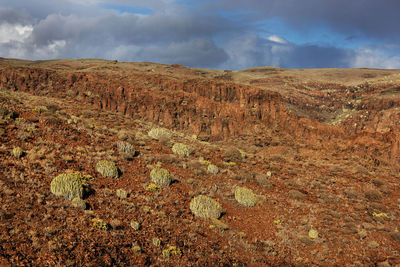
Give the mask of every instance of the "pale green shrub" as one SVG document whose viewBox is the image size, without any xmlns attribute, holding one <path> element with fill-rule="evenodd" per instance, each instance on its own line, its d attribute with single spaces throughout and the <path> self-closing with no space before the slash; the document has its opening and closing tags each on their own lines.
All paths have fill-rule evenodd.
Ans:
<svg viewBox="0 0 400 267">
<path fill-rule="evenodd" d="M 71 200 L 75 198 L 82 198 L 84 193 L 84 186 L 82 181 L 81 178 L 82 175 L 78 172 L 74 173 L 68 173 L 61 174 L 54 178 L 50 184 L 50 188 L 51 192 L 57 196 L 62 196 L 67 199 Z"/>
<path fill-rule="evenodd" d="M 155 167 L 150 173 L 150 178 L 153 183 L 160 186 L 166 186 L 170 185 L 171 181 L 172 181 L 171 176 L 168 170 L 165 169 L 160 167 Z"/>
<path fill-rule="evenodd" d="M 127 198 L 128 194 L 124 189 L 117 189 L 116 191 L 116 195 L 120 198 Z"/>
<path fill-rule="evenodd" d="M 140 229 L 140 223 L 136 221 L 131 221 L 130 225 L 131 227 L 132 228 L 136 231 Z"/>
<path fill-rule="evenodd" d="M 257 197 L 253 192 L 252 190 L 244 187 L 240 187 L 236 189 L 234 195 L 235 195 L 235 199 L 241 204 L 245 206 L 251 207 L 256 205 L 257 201 Z"/>
<path fill-rule="evenodd" d="M 73 199 L 71 203 L 72 203 L 73 206 L 77 208 L 86 209 L 86 203 L 80 198 L 77 197 Z"/>
<path fill-rule="evenodd" d="M 133 158 L 136 152 L 132 144 L 131 144 L 127 142 L 121 141 L 117 143 L 117 145 L 120 155 L 125 159 L 129 160 Z"/>
<path fill-rule="evenodd" d="M 170 131 L 164 128 L 152 128 L 148 133 L 149 136 L 154 139 L 167 139 L 171 138 L 172 135 Z"/>
<path fill-rule="evenodd" d="M 217 166 L 212 164 L 209 164 L 207 168 L 207 172 L 213 174 L 218 174 L 219 170 Z"/>
<path fill-rule="evenodd" d="M 194 215 L 203 218 L 214 218 L 218 219 L 221 215 L 222 211 L 223 211 L 221 205 L 215 200 L 209 197 L 202 195 L 200 195 L 193 198 L 190 203 L 190 209 Z"/>
<path fill-rule="evenodd" d="M 175 143 L 172 148 L 173 153 L 176 154 L 180 156 L 188 157 L 190 154 L 190 149 L 185 144 L 181 143 Z"/>
<path fill-rule="evenodd" d="M 12 154 L 15 156 L 13 157 L 20 158 L 23 154 L 23 150 L 19 147 L 14 147 L 12 151 Z"/>
<path fill-rule="evenodd" d="M 96 165 L 96 171 L 100 173 L 103 177 L 110 178 L 118 178 L 119 175 L 118 170 L 114 162 L 105 160 L 100 160 Z"/>
</svg>

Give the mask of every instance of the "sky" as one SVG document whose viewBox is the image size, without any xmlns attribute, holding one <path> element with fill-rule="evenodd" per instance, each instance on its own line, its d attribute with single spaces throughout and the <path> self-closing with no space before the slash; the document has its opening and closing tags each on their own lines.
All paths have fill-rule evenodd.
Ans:
<svg viewBox="0 0 400 267">
<path fill-rule="evenodd" d="M 116 60 L 141 62 L 145 61 L 169 64 L 180 64 L 190 67 L 237 70 L 263 66 L 272 66 L 286 68 L 400 68 L 400 0 L 221 0 L 55 0 L 0 0 L 0 57 L 37 60 L 66 58 L 100 58 Z"/>
</svg>

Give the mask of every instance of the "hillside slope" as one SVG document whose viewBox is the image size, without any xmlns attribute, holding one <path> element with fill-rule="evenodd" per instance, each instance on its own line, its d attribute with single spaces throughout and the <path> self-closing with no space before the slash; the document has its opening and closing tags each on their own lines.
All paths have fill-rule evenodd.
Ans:
<svg viewBox="0 0 400 267">
<path fill-rule="evenodd" d="M 399 137 L 400 70 L 351 69 L 291 70 L 267 67 L 238 71 L 215 71 L 148 63 L 127 63 L 93 59 L 41 61 L 37 62 L 3 59 L 0 63 L 0 142 L 0 173 L 1 223 L 0 256 L 5 264 L 70 265 L 216 265 L 238 266 L 269 265 L 348 265 L 400 264 L 400 235 L 398 231 L 400 214 L 399 170 L 400 156 Z M 78 171 L 91 176 L 90 189 L 84 198 L 86 209 L 74 208 L 71 202 L 51 193 L 49 184 L 56 175 Z M 206 195 L 221 203 L 224 212 L 218 221 L 195 217 L 190 209 L 190 202 L 196 195 Z M 172 174 L 173 184 L 159 188 L 151 186 L 150 171 L 160 165 Z M 119 178 L 105 178 L 95 170 L 99 160 L 110 160 L 116 163 L 120 173 Z M 235 190 L 239 187 L 250 188 L 256 195 L 257 204 L 252 208 L 235 201 Z M 121 141 L 131 143 L 136 151 L 133 159 L 119 152 L 118 145 Z M 185 143 L 192 153 L 186 157 L 175 154 L 172 149 L 175 143 Z M 148 131 L 163 126 L 164 136 L 156 139 L 149 136 Z M 99 229 L 92 219 L 99 219 L 106 223 L 107 230 Z M 25 152 L 16 158 L 11 151 L 18 146 Z M 215 175 L 208 171 L 209 165 L 216 165 L 219 170 Z M 137 231 L 131 227 L 131 222 L 140 223 Z"/>
</svg>

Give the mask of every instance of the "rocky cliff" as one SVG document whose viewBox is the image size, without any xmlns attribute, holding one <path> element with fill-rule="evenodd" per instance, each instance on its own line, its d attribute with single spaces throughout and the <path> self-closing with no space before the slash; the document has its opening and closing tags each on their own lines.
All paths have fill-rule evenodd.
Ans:
<svg viewBox="0 0 400 267">
<path fill-rule="evenodd" d="M 253 80 L 249 83 L 226 79 L 226 74 L 208 78 L 196 71 L 179 66 L 157 66 L 163 70 L 156 72 L 151 64 L 128 69 L 118 65 L 127 63 L 106 62 L 101 64 L 87 64 L 79 67 L 71 63 L 33 63 L 22 66 L 3 62 L 0 72 L 0 86 L 13 91 L 18 90 L 38 95 L 48 95 L 62 97 L 76 97 L 86 104 L 94 105 L 101 110 L 116 111 L 135 118 L 147 120 L 168 128 L 180 130 L 196 135 L 203 140 L 219 140 L 241 136 L 264 136 L 268 129 L 302 143 L 316 147 L 327 147 L 351 151 L 370 157 L 374 164 L 385 164 L 398 165 L 400 157 L 399 144 L 399 82 L 369 84 L 364 82 L 356 86 L 337 83 L 317 82 L 304 83 L 291 78 L 282 91 L 276 89 L 280 82 L 279 75 L 269 79 Z"/>
</svg>

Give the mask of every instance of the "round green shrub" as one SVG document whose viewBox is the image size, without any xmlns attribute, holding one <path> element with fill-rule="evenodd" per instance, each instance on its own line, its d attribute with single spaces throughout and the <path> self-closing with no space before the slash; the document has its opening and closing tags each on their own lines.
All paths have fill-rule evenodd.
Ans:
<svg viewBox="0 0 400 267">
<path fill-rule="evenodd" d="M 117 146 L 120 154 L 124 159 L 128 159 L 129 160 L 133 158 L 136 152 L 132 144 L 126 142 L 121 141 L 117 143 Z"/>
<path fill-rule="evenodd" d="M 82 181 L 77 174 L 78 173 L 65 173 L 59 175 L 53 179 L 50 185 L 50 188 L 51 192 L 57 196 L 62 196 L 67 199 L 71 200 L 75 198 L 82 198 L 83 196 L 84 190 L 84 186 L 82 182 Z"/>
<path fill-rule="evenodd" d="M 182 143 L 175 143 L 172 148 L 173 153 L 176 154 L 180 156 L 188 157 L 190 154 L 190 152 L 189 147 Z"/>
<path fill-rule="evenodd" d="M 19 147 L 14 147 L 12 151 L 12 154 L 15 156 L 13 157 L 20 158 L 23 154 L 23 150 Z"/>
<path fill-rule="evenodd" d="M 223 211 L 221 205 L 215 200 L 209 197 L 202 195 L 200 195 L 193 198 L 190 203 L 190 209 L 194 215 L 203 218 L 214 218 L 218 219 L 221 215 L 222 211 Z"/>
<path fill-rule="evenodd" d="M 255 206 L 257 202 L 257 197 L 253 192 L 252 190 L 244 187 L 240 187 L 236 189 L 234 195 L 235 195 L 235 199 L 241 204 L 245 206 L 250 207 Z"/>
<path fill-rule="evenodd" d="M 218 174 L 219 170 L 217 166 L 212 164 L 209 164 L 207 168 L 207 172 L 213 174 Z"/>
<path fill-rule="evenodd" d="M 172 181 L 171 176 L 168 170 L 165 169 L 160 167 L 155 167 L 150 173 L 150 178 L 153 183 L 160 186 L 166 186 L 170 185 L 171 181 Z"/>
<path fill-rule="evenodd" d="M 101 160 L 96 165 L 96 171 L 100 173 L 103 177 L 108 178 L 118 178 L 119 174 L 118 173 L 118 169 L 113 161 Z"/>
</svg>

